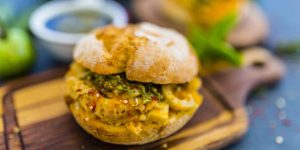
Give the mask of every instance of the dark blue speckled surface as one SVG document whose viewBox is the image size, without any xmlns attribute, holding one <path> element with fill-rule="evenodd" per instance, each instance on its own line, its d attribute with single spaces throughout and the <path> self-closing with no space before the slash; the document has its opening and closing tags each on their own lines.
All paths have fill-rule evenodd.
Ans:
<svg viewBox="0 0 300 150">
<path fill-rule="evenodd" d="M 281 56 L 287 68 L 287 73 L 283 80 L 276 85 L 263 91 L 264 92 L 254 93 L 250 96 L 247 104 L 251 107 L 253 111 L 250 115 L 250 127 L 249 131 L 243 139 L 237 143 L 230 146 L 225 150 L 300 150 L 300 54 L 296 54 L 293 56 Z M 258 2 L 265 12 L 269 20 L 271 27 L 271 32 L 265 44 L 265 46 L 271 49 L 281 42 L 296 41 L 300 39 L 300 0 L 260 0 Z M 280 98 L 284 98 L 286 102 L 286 106 L 281 111 L 276 107 L 276 102 Z M 274 141 L 276 136 L 282 136 L 284 140 L 282 144 L 278 144 Z M 283 111 L 286 115 L 285 120 L 280 120 L 279 114 L 282 114 Z"/>
</svg>

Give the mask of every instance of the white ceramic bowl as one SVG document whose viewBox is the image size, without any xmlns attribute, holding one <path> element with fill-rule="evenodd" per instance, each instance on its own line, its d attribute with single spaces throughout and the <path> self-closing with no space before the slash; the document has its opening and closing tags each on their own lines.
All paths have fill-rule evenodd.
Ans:
<svg viewBox="0 0 300 150">
<path fill-rule="evenodd" d="M 86 35 L 81 33 L 71 33 L 61 32 L 56 30 L 52 30 L 47 27 L 46 24 L 49 20 L 61 14 L 64 14 L 69 12 L 78 11 L 82 11 L 86 10 L 91 11 L 96 11 L 109 17 L 116 26 L 125 26 L 128 22 L 128 16 L 126 11 L 124 7 L 117 3 L 111 0 L 62 0 L 58 1 L 53 1 L 46 3 L 40 7 L 35 11 L 33 13 L 30 19 L 29 25 L 31 30 L 34 34 L 45 47 L 59 60 L 66 62 L 71 61 L 72 57 L 73 49 L 75 45 L 82 37 Z"/>
</svg>

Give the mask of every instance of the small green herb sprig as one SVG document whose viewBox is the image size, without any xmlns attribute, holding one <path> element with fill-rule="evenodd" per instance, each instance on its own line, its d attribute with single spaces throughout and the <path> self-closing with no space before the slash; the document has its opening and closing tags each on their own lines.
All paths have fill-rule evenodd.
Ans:
<svg viewBox="0 0 300 150">
<path fill-rule="evenodd" d="M 188 27 L 188 39 L 194 48 L 203 65 L 208 66 L 216 62 L 222 61 L 227 63 L 232 66 L 236 67 L 240 66 L 242 62 L 242 58 L 240 53 L 235 50 L 226 40 L 227 37 L 229 33 L 236 24 L 237 16 L 237 15 L 233 14 L 235 15 L 230 15 L 223 20 L 218 23 L 214 26 L 207 30 L 204 30 L 201 26 L 194 24 L 190 24 Z"/>
<path fill-rule="evenodd" d="M 296 54 L 300 52 L 300 40 L 297 40 L 295 41 L 280 43 L 275 47 L 276 51 L 276 53 L 280 54 L 281 55 L 292 55 Z"/>
</svg>

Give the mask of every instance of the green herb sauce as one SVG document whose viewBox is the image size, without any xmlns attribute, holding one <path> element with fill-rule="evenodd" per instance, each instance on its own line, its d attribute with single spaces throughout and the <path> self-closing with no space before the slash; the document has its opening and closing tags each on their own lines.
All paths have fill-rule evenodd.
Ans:
<svg viewBox="0 0 300 150">
<path fill-rule="evenodd" d="M 157 100 L 159 101 L 164 99 L 163 95 L 161 91 L 161 85 L 158 85 L 150 83 L 143 83 L 132 81 L 127 80 L 125 74 L 105 75 L 101 75 L 88 71 L 88 72 L 84 78 L 84 80 L 89 81 L 92 85 L 96 87 L 100 94 L 107 96 L 107 93 L 113 93 L 116 95 L 124 94 L 128 94 L 131 98 L 139 97 L 142 98 L 144 104 L 149 102 L 152 100 Z"/>
</svg>

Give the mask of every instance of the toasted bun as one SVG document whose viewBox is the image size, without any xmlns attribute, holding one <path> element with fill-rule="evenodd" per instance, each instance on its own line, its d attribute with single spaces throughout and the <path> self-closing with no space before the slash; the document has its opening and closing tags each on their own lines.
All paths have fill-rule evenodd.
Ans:
<svg viewBox="0 0 300 150">
<path fill-rule="evenodd" d="M 96 73 L 108 75 L 125 72 L 127 79 L 142 82 L 150 82 L 158 84 L 183 83 L 190 81 L 198 73 L 198 64 L 196 56 L 195 56 L 191 47 L 185 38 L 180 34 L 173 30 L 160 27 L 147 23 L 142 23 L 137 25 L 130 25 L 123 28 L 119 28 L 111 25 L 103 28 L 98 29 L 82 39 L 76 46 L 74 54 L 74 58 L 76 62 Z"/>
<path fill-rule="evenodd" d="M 85 111 L 81 111 L 77 109 L 73 106 L 70 106 L 70 109 L 75 119 L 80 126 L 86 131 L 98 139 L 108 143 L 126 145 L 133 145 L 137 144 L 139 145 L 155 141 L 168 136 L 172 134 L 182 128 L 192 117 L 195 112 L 191 113 L 187 113 L 181 116 L 176 117 L 176 119 L 169 120 L 169 122 L 167 126 L 159 130 L 156 128 L 147 127 L 147 126 L 143 127 L 143 131 L 141 133 L 137 134 L 132 134 L 132 132 L 125 127 L 123 126 L 116 126 L 108 125 L 98 120 L 90 120 L 86 121 L 84 116 L 89 116 Z"/>
</svg>

